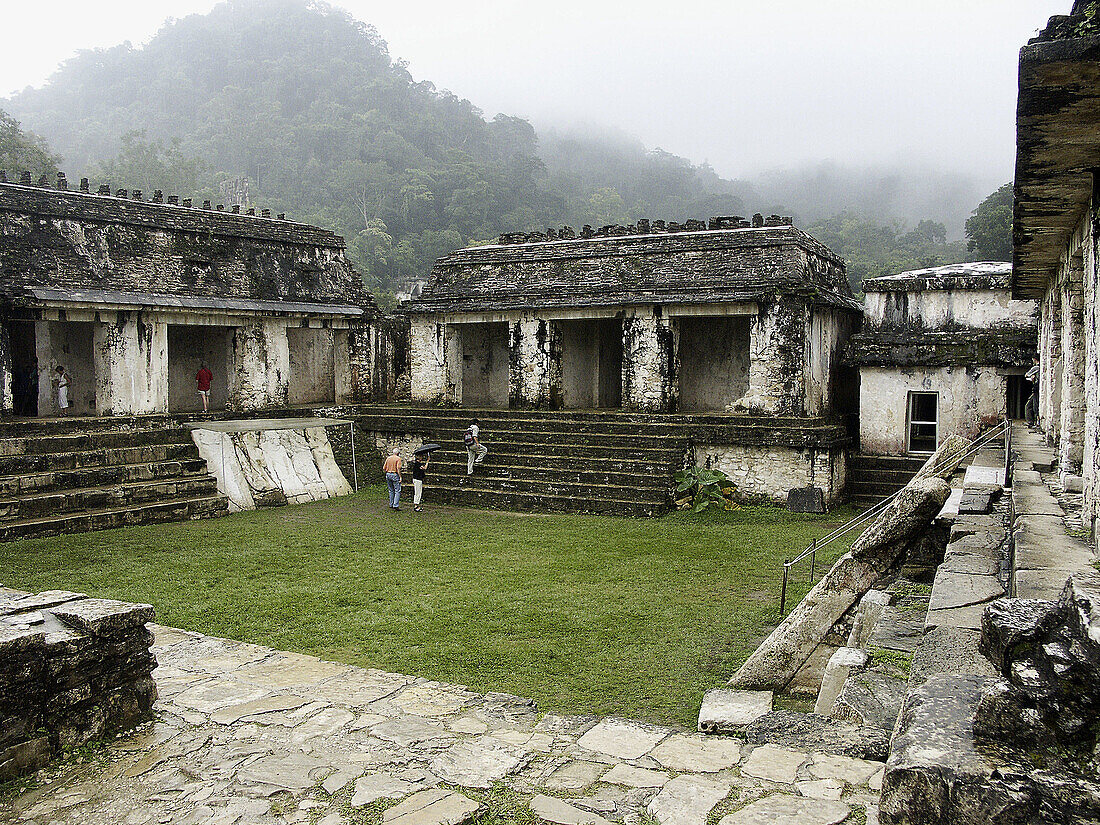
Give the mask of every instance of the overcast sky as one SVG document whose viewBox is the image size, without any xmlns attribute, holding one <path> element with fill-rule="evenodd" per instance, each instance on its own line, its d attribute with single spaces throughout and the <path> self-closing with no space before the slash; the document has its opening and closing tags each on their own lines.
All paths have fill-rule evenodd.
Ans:
<svg viewBox="0 0 1100 825">
<path fill-rule="evenodd" d="M 1072 0 L 707 0 L 677 3 L 666 0 L 518 2 L 514 0 L 478 2 L 339 0 L 335 4 L 377 27 L 394 57 L 406 60 L 413 75 L 471 100 L 489 116 L 501 112 L 529 117 L 538 125 L 586 123 L 616 127 L 653 146 L 711 164 L 726 177 L 824 160 L 856 165 L 917 162 L 1009 180 L 1012 174 L 1018 48 L 1053 14 L 1067 12 Z M 148 41 L 167 18 L 210 11 L 216 0 L 24 0 L 5 9 L 4 46 L 0 51 L 0 95 L 44 83 L 55 67 L 77 50 Z"/>
</svg>

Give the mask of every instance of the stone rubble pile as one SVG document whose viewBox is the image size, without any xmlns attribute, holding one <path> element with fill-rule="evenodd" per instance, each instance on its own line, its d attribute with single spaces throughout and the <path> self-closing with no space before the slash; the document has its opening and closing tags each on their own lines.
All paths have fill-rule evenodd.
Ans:
<svg viewBox="0 0 1100 825">
<path fill-rule="evenodd" d="M 61 591 L 48 591 L 33 596 L 0 589 L 0 783 L 39 768 L 55 756 L 95 739 L 130 729 L 152 718 L 152 707 L 157 694 L 151 674 L 157 663 L 150 649 L 154 638 L 145 624 L 153 619 L 153 608 Z"/>
</svg>

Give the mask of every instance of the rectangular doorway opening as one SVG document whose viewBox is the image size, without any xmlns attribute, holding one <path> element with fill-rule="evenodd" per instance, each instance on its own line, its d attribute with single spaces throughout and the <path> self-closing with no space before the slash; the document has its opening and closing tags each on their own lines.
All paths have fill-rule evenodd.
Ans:
<svg viewBox="0 0 1100 825">
<path fill-rule="evenodd" d="M 231 328 L 219 326 L 179 325 L 168 325 L 168 410 L 172 412 L 193 412 L 203 410 L 202 399 L 198 392 L 197 375 L 204 364 L 212 375 L 208 400 L 210 410 L 224 410 L 226 406 L 233 341 Z"/>
<path fill-rule="evenodd" d="M 302 405 L 335 402 L 336 385 L 333 330 L 325 328 L 300 328 L 288 327 L 287 332 L 289 356 L 288 402 L 292 405 Z"/>
<path fill-rule="evenodd" d="M 61 414 L 58 366 L 64 367 L 69 383 L 68 395 L 70 406 L 65 415 L 94 415 L 96 411 L 96 380 L 92 322 L 50 321 L 37 321 L 35 325 L 35 341 L 40 379 L 38 383 L 38 415 L 43 416 L 55 416 Z"/>
<path fill-rule="evenodd" d="M 1025 416 L 1025 407 L 1031 391 L 1031 384 L 1025 380 L 1024 375 L 1007 375 L 1006 380 L 1006 415 L 1011 420 L 1023 420 Z"/>
<path fill-rule="evenodd" d="M 621 406 L 622 364 L 622 325 L 619 319 L 601 319 L 597 320 L 568 320 L 559 322 L 562 335 L 562 387 L 564 407 L 581 409 L 604 408 L 617 408 Z"/>
<path fill-rule="evenodd" d="M 507 408 L 509 392 L 509 343 L 508 324 L 503 322 L 464 324 L 460 326 L 462 360 L 461 393 L 460 404 L 472 407 Z"/>
<path fill-rule="evenodd" d="M 679 388 L 680 408 L 685 411 L 722 411 L 728 409 L 748 391 L 750 338 L 749 320 L 748 316 L 718 316 L 714 317 L 687 317 L 679 319 Z"/>
<path fill-rule="evenodd" d="M 11 355 L 13 414 L 20 417 L 34 417 L 38 415 L 40 373 L 38 364 L 34 321 L 26 320 L 11 320 L 6 323 L 10 343 Z"/>
<path fill-rule="evenodd" d="M 934 453 L 938 445 L 938 392 L 910 392 L 908 399 L 908 453 L 929 454 Z"/>
</svg>

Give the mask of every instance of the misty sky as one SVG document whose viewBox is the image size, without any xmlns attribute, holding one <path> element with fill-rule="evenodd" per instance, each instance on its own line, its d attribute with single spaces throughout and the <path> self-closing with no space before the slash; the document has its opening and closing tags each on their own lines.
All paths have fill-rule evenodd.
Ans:
<svg viewBox="0 0 1100 825">
<path fill-rule="evenodd" d="M 539 126 L 585 124 L 618 128 L 653 146 L 713 165 L 720 174 L 733 177 L 824 160 L 853 165 L 920 163 L 1006 181 L 1012 177 L 1017 51 L 1052 14 L 1068 12 L 1072 0 L 735 0 L 674 3 L 647 0 L 532 3 L 498 0 L 476 2 L 337 0 L 335 4 L 377 27 L 394 57 L 406 60 L 413 75 L 471 100 L 489 116 L 501 112 L 528 117 Z M 0 95 L 44 82 L 57 64 L 81 49 L 147 41 L 167 18 L 210 11 L 216 0 L 36 0 L 5 9 L 4 49 L 0 50 Z"/>
</svg>

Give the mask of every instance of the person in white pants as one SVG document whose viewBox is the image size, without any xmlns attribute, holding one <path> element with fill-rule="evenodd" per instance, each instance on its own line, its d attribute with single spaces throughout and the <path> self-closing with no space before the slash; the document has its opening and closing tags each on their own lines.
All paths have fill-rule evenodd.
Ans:
<svg viewBox="0 0 1100 825">
<path fill-rule="evenodd" d="M 426 479 L 426 472 L 430 459 L 430 454 L 426 455 L 414 454 L 412 469 L 412 473 L 414 489 L 414 511 L 418 512 L 422 511 L 421 503 L 423 494 L 423 486 Z"/>
<path fill-rule="evenodd" d="M 480 432 L 478 419 L 474 418 L 469 426 L 465 434 L 464 439 L 468 454 L 468 476 L 472 475 L 475 464 L 481 464 L 487 454 L 488 450 L 484 445 L 480 443 L 479 436 Z"/>
</svg>

